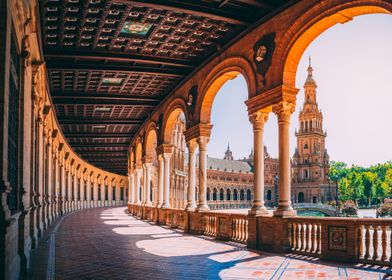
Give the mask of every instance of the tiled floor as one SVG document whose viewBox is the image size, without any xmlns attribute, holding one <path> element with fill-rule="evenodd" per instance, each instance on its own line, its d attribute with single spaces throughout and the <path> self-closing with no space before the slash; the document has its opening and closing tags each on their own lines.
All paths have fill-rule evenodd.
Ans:
<svg viewBox="0 0 392 280">
<path fill-rule="evenodd" d="M 241 245 L 229 243 L 220 242 L 204 237 L 193 236 L 138 220 L 125 213 L 125 208 L 92 209 L 79 212 L 64 219 L 56 235 L 56 279 L 291 279 L 383 279 L 383 272 L 369 269 L 359 269 L 312 260 L 249 251 Z"/>
</svg>

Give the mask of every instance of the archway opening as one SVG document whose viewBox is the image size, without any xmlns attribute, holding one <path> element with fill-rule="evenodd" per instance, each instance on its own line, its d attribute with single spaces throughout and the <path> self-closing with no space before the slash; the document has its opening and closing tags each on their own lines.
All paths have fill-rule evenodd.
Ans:
<svg viewBox="0 0 392 280">
<path fill-rule="evenodd" d="M 392 63 L 392 56 L 388 48 L 392 43 L 392 36 L 389 28 L 392 24 L 392 17 L 388 15 L 379 15 L 389 13 L 385 8 L 366 6 L 341 10 L 332 16 L 315 23 L 299 36 L 293 44 L 286 59 L 283 74 L 283 82 L 293 88 L 296 82 L 301 90 L 297 96 L 297 110 L 292 117 L 292 130 L 290 135 L 295 135 L 291 140 L 292 154 L 292 194 L 298 193 L 298 202 L 323 202 L 333 205 L 342 200 L 353 200 L 357 206 L 365 207 L 379 205 L 383 199 L 392 196 L 392 187 L 385 182 L 385 176 L 392 173 L 392 153 L 386 139 L 390 139 L 392 135 L 385 127 L 385 120 L 391 118 L 389 113 L 392 100 L 390 93 L 387 74 Z M 347 17 L 344 25 L 335 25 L 339 17 L 342 21 L 342 14 Z M 305 188 L 314 190 L 302 199 L 300 195 Z M 373 217 L 377 216 L 374 209 Z"/>
</svg>

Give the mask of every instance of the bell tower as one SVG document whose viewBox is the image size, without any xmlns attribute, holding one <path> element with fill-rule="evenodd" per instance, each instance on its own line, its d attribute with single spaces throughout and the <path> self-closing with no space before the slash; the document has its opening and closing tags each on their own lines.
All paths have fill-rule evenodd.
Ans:
<svg viewBox="0 0 392 280">
<path fill-rule="evenodd" d="M 311 182 L 328 183 L 327 174 L 329 170 L 329 157 L 325 145 L 326 132 L 323 129 L 323 116 L 321 111 L 319 110 L 317 100 L 317 85 L 313 77 L 313 69 L 311 65 L 311 60 L 309 57 L 308 75 L 304 85 L 305 93 L 305 100 L 302 108 L 299 114 L 299 131 L 296 131 L 297 145 L 293 158 L 293 178 L 294 182 Z"/>
</svg>

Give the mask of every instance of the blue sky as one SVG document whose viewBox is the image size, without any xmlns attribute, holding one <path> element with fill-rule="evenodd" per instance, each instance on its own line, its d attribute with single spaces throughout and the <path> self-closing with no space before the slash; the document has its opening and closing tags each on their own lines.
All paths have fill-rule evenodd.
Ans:
<svg viewBox="0 0 392 280">
<path fill-rule="evenodd" d="M 293 132 L 298 126 L 298 114 L 303 102 L 303 84 L 307 76 L 308 56 L 312 55 L 312 65 L 314 69 L 314 77 L 318 86 L 318 103 L 324 115 L 324 126 L 328 135 L 326 144 L 331 160 L 340 160 L 348 163 L 367 166 L 392 159 L 392 15 L 368 15 L 356 17 L 352 22 L 336 25 L 319 36 L 306 50 L 300 62 L 297 73 L 297 88 L 301 89 L 299 93 L 296 111 L 292 118 L 291 133 L 291 155 L 297 143 Z M 229 142 L 235 158 L 242 158 L 250 153 L 252 145 L 252 131 L 244 102 L 247 98 L 246 81 L 241 75 L 235 79 L 226 83 L 219 92 L 214 101 L 210 122 L 214 125 L 208 149 L 209 156 L 222 158 Z M 274 156 L 278 155 L 277 143 L 278 139 L 276 117 L 271 113 L 265 128 L 265 143 L 270 154 Z"/>
</svg>

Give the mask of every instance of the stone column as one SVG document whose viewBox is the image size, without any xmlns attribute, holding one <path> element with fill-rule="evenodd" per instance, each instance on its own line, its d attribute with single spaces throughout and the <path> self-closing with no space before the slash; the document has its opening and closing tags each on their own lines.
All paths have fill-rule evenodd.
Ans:
<svg viewBox="0 0 392 280">
<path fill-rule="evenodd" d="M 278 184 L 279 202 L 278 207 L 276 211 L 274 211 L 274 216 L 284 217 L 296 215 L 296 211 L 292 209 L 291 202 L 291 179 L 290 168 L 291 170 L 290 161 L 290 153 L 289 144 L 290 146 L 289 138 L 290 118 L 295 109 L 295 104 L 287 102 L 281 102 L 273 107 L 273 112 L 277 115 L 278 119 L 279 129 L 279 186 Z"/>
<path fill-rule="evenodd" d="M 145 205 L 146 201 L 146 184 L 147 186 L 146 179 L 147 179 L 146 172 L 146 166 L 144 163 L 142 166 L 142 174 L 143 174 L 141 190 L 141 204 L 144 205 Z"/>
<path fill-rule="evenodd" d="M 151 206 L 151 200 L 150 196 L 151 190 L 150 188 L 151 184 L 151 170 L 152 164 L 151 162 L 147 162 L 146 164 L 145 162 L 145 170 L 146 179 L 144 180 L 146 185 L 145 184 L 144 190 L 145 188 L 145 205 L 150 206 Z"/>
<path fill-rule="evenodd" d="M 112 181 L 111 180 L 108 184 L 108 206 L 113 206 L 113 186 L 114 182 Z"/>
<path fill-rule="evenodd" d="M 70 166 L 69 169 L 67 173 L 67 186 L 68 190 L 67 195 L 67 212 L 71 212 L 73 210 L 72 207 L 72 170 Z"/>
<path fill-rule="evenodd" d="M 98 207 L 98 197 L 99 199 L 98 190 L 98 178 L 94 178 L 93 183 L 93 201 L 94 199 L 93 205 L 94 207 Z"/>
<path fill-rule="evenodd" d="M 105 194 L 105 189 L 106 189 L 105 185 L 105 181 L 102 177 L 100 184 L 100 189 L 101 195 L 100 206 L 103 207 L 105 206 L 106 197 Z"/>
<path fill-rule="evenodd" d="M 62 159 L 61 164 L 60 172 L 61 182 L 61 215 L 64 215 L 66 211 L 66 174 L 65 167 L 65 163 Z"/>
<path fill-rule="evenodd" d="M 134 176 L 133 171 L 130 171 L 128 182 L 128 204 L 130 204 L 134 203 Z"/>
<path fill-rule="evenodd" d="M 77 175 L 77 171 L 76 170 L 73 176 L 73 199 L 72 204 L 73 202 L 73 208 L 74 210 L 78 210 L 79 208 L 79 198 L 78 200 L 79 191 L 78 189 L 79 183 L 78 181 L 79 179 Z"/>
<path fill-rule="evenodd" d="M 54 204 L 54 219 L 56 219 L 59 217 L 60 213 L 60 179 L 59 160 L 58 153 L 57 151 L 54 155 L 54 180 L 53 178 L 54 186 L 54 196 L 53 200 Z"/>
<path fill-rule="evenodd" d="M 80 197 L 79 208 L 83 209 L 84 207 L 85 209 L 85 185 L 84 178 L 83 174 L 81 174 L 80 181 L 80 186 L 79 184 L 80 190 L 79 189 L 80 193 Z"/>
<path fill-rule="evenodd" d="M 140 183 L 142 172 L 143 172 L 141 168 L 140 167 L 136 169 L 136 177 L 135 190 L 135 194 L 136 198 L 135 203 L 140 205 L 141 204 L 140 197 Z"/>
<path fill-rule="evenodd" d="M 189 152 L 188 157 L 189 157 L 188 166 L 188 182 L 187 201 L 186 210 L 188 211 L 192 211 L 196 209 L 195 195 L 196 185 L 196 154 L 195 152 L 197 147 L 197 143 L 196 139 L 191 139 L 187 144 Z"/>
<path fill-rule="evenodd" d="M 209 140 L 209 138 L 205 136 L 201 136 L 196 140 L 198 141 L 199 149 L 199 199 L 197 209 L 197 211 L 208 211 L 209 209 L 209 205 L 208 207 L 206 199 L 207 183 L 207 144 Z"/>
<path fill-rule="evenodd" d="M 159 165 L 158 178 L 158 196 L 157 194 L 158 200 L 157 206 L 158 208 L 162 207 L 163 202 L 164 186 L 164 160 L 162 155 L 159 155 L 158 158 Z"/>
<path fill-rule="evenodd" d="M 91 192 L 91 178 L 89 172 L 90 171 L 87 171 L 86 182 L 86 186 L 87 192 L 86 199 L 87 201 L 86 206 L 87 208 L 91 208 L 91 197 L 92 193 Z"/>
<path fill-rule="evenodd" d="M 51 224 L 53 215 L 52 193 L 52 188 L 53 184 L 52 179 L 53 164 L 52 145 L 50 137 L 50 135 L 48 135 L 48 140 L 46 143 L 46 167 L 45 171 L 46 177 L 45 183 L 46 191 L 45 195 L 46 207 L 46 218 L 45 216 L 46 223 L 46 227 L 47 227 Z M 47 134 L 51 134 L 50 130 Z"/>
<path fill-rule="evenodd" d="M 264 126 L 268 118 L 269 112 L 260 111 L 250 116 L 250 120 L 253 126 L 254 140 L 254 198 L 252 207 L 248 214 L 255 215 L 268 215 L 268 211 L 266 209 L 264 199 L 264 147 L 263 140 Z"/>
<path fill-rule="evenodd" d="M 115 186 L 115 206 L 120 206 L 121 197 L 121 193 L 122 187 L 121 189 L 120 183 L 117 183 Z"/>
<path fill-rule="evenodd" d="M 163 197 L 163 201 L 162 208 L 166 209 L 171 207 L 170 204 L 170 199 L 169 195 L 170 191 L 170 161 L 172 154 L 170 153 L 163 153 L 164 165 L 164 184 Z"/>
</svg>

